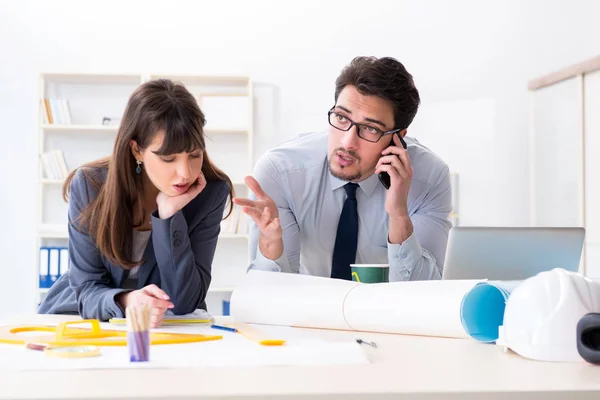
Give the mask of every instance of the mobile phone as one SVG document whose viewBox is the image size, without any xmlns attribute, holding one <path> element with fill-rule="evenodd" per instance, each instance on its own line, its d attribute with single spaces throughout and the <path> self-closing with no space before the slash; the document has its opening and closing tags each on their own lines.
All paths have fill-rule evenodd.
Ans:
<svg viewBox="0 0 600 400">
<path fill-rule="evenodd" d="M 382 183 L 386 190 L 388 190 L 391 184 L 390 177 L 388 173 L 384 171 L 378 174 L 378 177 L 381 183 Z M 400 140 L 401 144 L 402 145 L 404 149 L 408 149 L 406 143 L 401 135 L 395 134 L 396 135 L 397 135 Z M 390 144 L 390 147 L 395 145 L 392 139 L 392 144 Z"/>
</svg>

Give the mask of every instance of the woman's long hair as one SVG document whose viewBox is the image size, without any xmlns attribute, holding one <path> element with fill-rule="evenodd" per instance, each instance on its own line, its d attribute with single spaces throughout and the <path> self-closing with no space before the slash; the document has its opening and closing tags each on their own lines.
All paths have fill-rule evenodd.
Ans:
<svg viewBox="0 0 600 400">
<path fill-rule="evenodd" d="M 146 215 L 144 207 L 144 189 L 141 175 L 135 172 L 137 165 L 130 146 L 130 141 L 135 139 L 140 149 L 146 149 L 160 130 L 165 132 L 164 141 L 157 154 L 173 154 L 200 149 L 204 155 L 201 170 L 207 181 L 226 181 L 230 184 L 229 215 L 232 210 L 233 185 L 229 177 L 212 163 L 207 153 L 203 128 L 206 120 L 195 99 L 183 85 L 166 79 L 160 79 L 147 82 L 138 87 L 129 98 L 117 135 L 112 155 L 108 157 L 88 163 L 82 166 L 85 177 L 98 191 L 98 197 L 83 209 L 77 222 L 94 241 L 101 254 L 112 263 L 129 269 L 141 264 L 141 260 L 133 260 L 131 255 L 133 228 L 142 226 Z M 104 182 L 92 174 L 86 173 L 87 166 L 92 169 L 105 168 L 109 171 Z M 68 201 L 70 184 L 77 170 L 69 174 L 63 186 L 63 198 Z"/>
</svg>

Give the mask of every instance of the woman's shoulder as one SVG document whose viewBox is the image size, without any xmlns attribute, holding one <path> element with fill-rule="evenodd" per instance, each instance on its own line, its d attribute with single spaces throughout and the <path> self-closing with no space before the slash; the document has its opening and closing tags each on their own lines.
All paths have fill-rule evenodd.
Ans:
<svg viewBox="0 0 600 400">
<path fill-rule="evenodd" d="M 90 182 L 96 182 L 103 183 L 106 179 L 108 171 L 106 167 L 82 166 L 77 169 L 74 179 L 84 179 Z"/>
<path fill-rule="evenodd" d="M 107 172 L 107 168 L 84 166 L 77 169 L 70 184 L 70 197 L 81 198 L 88 200 L 96 197 L 100 189 L 106 180 Z"/>
<path fill-rule="evenodd" d="M 225 180 L 210 180 L 209 182 L 208 180 L 204 190 L 208 190 L 215 194 L 221 194 L 221 195 L 226 197 L 226 196 L 229 192 L 231 188 L 229 182 Z"/>
<path fill-rule="evenodd" d="M 188 204 L 187 208 L 191 208 L 198 209 L 207 207 L 211 207 L 211 205 L 217 206 L 225 202 L 231 190 L 229 182 L 224 180 L 209 180 L 202 191 L 195 199 Z"/>
<path fill-rule="evenodd" d="M 224 202 L 228 196 L 231 191 L 230 183 L 225 180 L 212 180 L 207 182 L 206 186 L 203 191 L 204 192 L 207 203 L 218 205 Z"/>
</svg>

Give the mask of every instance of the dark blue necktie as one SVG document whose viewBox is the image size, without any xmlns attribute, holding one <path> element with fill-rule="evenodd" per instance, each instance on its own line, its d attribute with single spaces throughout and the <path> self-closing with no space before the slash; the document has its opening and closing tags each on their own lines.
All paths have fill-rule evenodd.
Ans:
<svg viewBox="0 0 600 400">
<path fill-rule="evenodd" d="M 352 280 L 350 264 L 355 262 L 357 248 L 358 234 L 358 218 L 356 192 L 359 184 L 353 183 L 349 183 L 344 186 L 347 196 L 340 216 L 332 261 L 332 265 L 331 278 Z"/>
</svg>

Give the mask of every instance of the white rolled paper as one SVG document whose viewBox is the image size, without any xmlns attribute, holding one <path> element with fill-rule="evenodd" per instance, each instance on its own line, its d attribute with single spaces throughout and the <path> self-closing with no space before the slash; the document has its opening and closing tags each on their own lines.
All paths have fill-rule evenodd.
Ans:
<svg viewBox="0 0 600 400">
<path fill-rule="evenodd" d="M 377 284 L 362 284 L 357 282 L 295 274 L 268 272 L 251 270 L 234 291 L 231 300 L 231 315 L 237 320 L 242 322 L 275 325 L 350 330 L 448 337 L 469 337 L 461 323 L 461 303 L 464 297 L 480 280 L 463 280 L 400 282 Z"/>
</svg>

